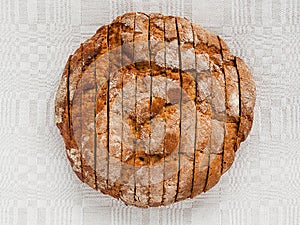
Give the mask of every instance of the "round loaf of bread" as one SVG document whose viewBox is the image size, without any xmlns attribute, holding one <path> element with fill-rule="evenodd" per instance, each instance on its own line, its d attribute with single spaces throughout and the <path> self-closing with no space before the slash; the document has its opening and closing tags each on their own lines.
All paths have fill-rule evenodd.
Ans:
<svg viewBox="0 0 300 225">
<path fill-rule="evenodd" d="M 233 163 L 235 154 L 240 145 L 246 138 L 251 129 L 256 95 L 255 83 L 247 65 L 240 58 L 233 56 L 222 39 L 186 19 L 172 16 L 164 16 L 160 14 L 128 13 L 116 18 L 111 24 L 102 26 L 93 36 L 82 44 L 67 61 L 56 96 L 55 112 L 57 125 L 64 139 L 67 156 L 74 171 L 80 180 L 97 190 L 121 200 L 127 205 L 142 207 L 168 205 L 188 198 L 192 198 L 212 188 Z"/>
</svg>

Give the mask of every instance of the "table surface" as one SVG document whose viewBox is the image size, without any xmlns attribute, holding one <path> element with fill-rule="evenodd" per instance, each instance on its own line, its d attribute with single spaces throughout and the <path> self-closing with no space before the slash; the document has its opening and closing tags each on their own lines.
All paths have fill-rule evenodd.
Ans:
<svg viewBox="0 0 300 225">
<path fill-rule="evenodd" d="M 0 3 L 0 107 L 0 225 L 73 225 L 110 224 L 123 225 L 132 224 L 175 225 L 204 224 L 219 225 L 300 225 L 300 220 L 300 50 L 300 0 L 294 0 L 184 0 L 165 1 L 159 0 L 104 0 L 48 1 L 42 0 L 2 1 Z M 159 12 L 168 15 L 184 16 L 223 37 L 234 53 L 244 59 L 253 72 L 257 87 L 257 99 L 253 129 L 246 142 L 242 144 L 231 169 L 212 190 L 193 199 L 174 204 L 168 207 L 144 209 L 128 207 L 110 197 L 94 191 L 80 182 L 73 173 L 65 156 L 63 141 L 54 123 L 54 98 L 66 60 L 81 43 L 95 32 L 97 28 L 109 22 L 117 16 L 130 11 Z"/>
</svg>

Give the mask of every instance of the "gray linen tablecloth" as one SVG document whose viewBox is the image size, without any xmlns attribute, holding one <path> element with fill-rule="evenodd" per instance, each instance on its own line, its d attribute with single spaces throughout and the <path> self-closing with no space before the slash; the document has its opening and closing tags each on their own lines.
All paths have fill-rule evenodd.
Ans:
<svg viewBox="0 0 300 225">
<path fill-rule="evenodd" d="M 105 224 L 125 225 L 129 224 L 178 225 L 300 225 L 300 50 L 300 0 L 176 0 L 172 1 L 154 0 L 110 0 L 9 0 L 0 0 L 0 154 L 0 225 L 78 225 Z M 184 16 L 223 37 L 234 53 L 244 59 L 252 70 L 257 86 L 257 102 L 255 110 L 255 119 L 252 131 L 246 142 L 242 144 L 232 168 L 221 179 L 220 183 L 208 192 L 192 200 L 187 200 L 167 207 L 146 209 L 127 207 L 112 198 L 96 192 L 80 182 L 73 173 L 65 156 L 63 141 L 54 123 L 54 98 L 64 65 L 68 57 L 85 39 L 93 34 L 97 28 L 119 15 L 130 11 L 159 12 L 170 15 Z"/>
</svg>

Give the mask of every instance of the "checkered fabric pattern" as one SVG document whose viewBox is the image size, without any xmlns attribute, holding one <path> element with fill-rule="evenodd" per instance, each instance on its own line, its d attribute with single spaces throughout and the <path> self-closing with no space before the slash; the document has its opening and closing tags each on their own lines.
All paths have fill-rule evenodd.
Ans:
<svg viewBox="0 0 300 225">
<path fill-rule="evenodd" d="M 129 224 L 136 225 L 267 225 L 300 225 L 300 219 L 300 0 L 145 0 L 28 0 L 0 0 L 0 7 L 0 186 L 0 225 L 125 225 Z M 109 22 L 117 16 L 130 11 L 160 12 L 166 15 L 176 15 L 186 17 L 221 36 L 227 42 L 233 53 L 243 58 L 252 70 L 257 86 L 257 101 L 253 128 L 249 137 L 241 146 L 233 166 L 213 189 L 191 200 L 187 200 L 167 207 L 144 209 L 126 207 L 116 200 L 95 191 L 80 182 L 72 171 L 65 154 L 63 141 L 54 123 L 54 99 L 64 66 L 69 55 L 87 38 L 94 34 L 97 28 Z"/>
</svg>

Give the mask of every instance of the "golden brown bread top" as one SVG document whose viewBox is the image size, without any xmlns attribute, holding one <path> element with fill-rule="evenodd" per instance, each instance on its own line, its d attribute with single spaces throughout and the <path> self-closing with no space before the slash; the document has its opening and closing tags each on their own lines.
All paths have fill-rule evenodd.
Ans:
<svg viewBox="0 0 300 225">
<path fill-rule="evenodd" d="M 121 200 L 127 204 L 143 207 L 165 205 L 195 196 L 213 187 L 233 163 L 235 152 L 248 135 L 252 126 L 255 101 L 255 84 L 249 68 L 240 58 L 233 56 L 225 43 L 220 37 L 209 32 L 184 18 L 156 14 L 128 13 L 116 18 L 111 24 L 102 26 L 95 35 L 83 43 L 68 60 L 57 92 L 55 109 L 56 123 L 64 139 L 68 158 L 74 171 L 81 180 L 94 188 Z"/>
</svg>

